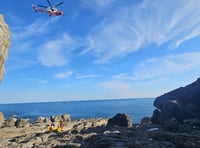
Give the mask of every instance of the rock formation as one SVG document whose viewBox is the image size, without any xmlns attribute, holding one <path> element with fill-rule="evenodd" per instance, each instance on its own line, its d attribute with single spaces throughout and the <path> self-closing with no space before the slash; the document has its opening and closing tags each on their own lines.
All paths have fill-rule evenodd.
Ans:
<svg viewBox="0 0 200 148">
<path fill-rule="evenodd" d="M 4 119 L 3 114 L 4 113 L 0 113 L 3 121 L 3 125 L 0 129 L 0 147 L 11 148 L 27 148 L 31 147 L 38 148 L 102 148 L 169 148 L 195 148 L 200 147 L 200 127 L 199 129 L 194 126 L 194 122 L 196 125 L 200 125 L 200 121 L 195 120 L 191 121 L 192 120 L 185 121 L 186 126 L 179 126 L 175 119 L 171 119 L 166 122 L 167 129 L 171 129 L 166 131 L 161 125 L 148 124 L 149 122 L 149 118 L 145 117 L 142 122 L 144 123 L 143 125 L 139 124 L 132 124 L 131 127 L 127 127 L 129 120 L 123 120 L 125 119 L 129 119 L 126 114 L 118 114 L 111 118 L 100 118 L 86 119 L 72 120 L 69 114 L 56 116 L 52 119 L 60 119 L 60 117 L 66 117 L 64 121 L 64 126 L 62 131 L 48 131 L 48 125 L 53 123 L 52 122 L 49 117 L 38 117 L 38 121 L 33 122 L 27 125 L 27 119 L 18 119 L 13 117 L 8 119 Z M 115 119 L 113 126 L 108 126 L 108 120 L 112 120 Z M 53 122 L 55 126 L 59 124 L 56 120 Z M 171 130 L 179 128 L 179 131 L 176 130 L 175 132 L 171 131 Z M 120 124 L 117 123 L 118 120 Z M 126 126 L 123 124 L 126 123 Z"/>
<path fill-rule="evenodd" d="M 3 76 L 4 70 L 4 64 L 7 57 L 8 49 L 8 48 L 10 44 L 9 35 L 10 35 L 7 24 L 5 23 L 3 15 L 0 14 L 0 81 L 1 81 Z"/>
<path fill-rule="evenodd" d="M 119 114 L 117 114 L 112 118 L 109 119 L 108 122 L 107 126 L 116 126 L 127 127 L 131 127 L 132 126 L 132 122 L 130 116 L 129 116 L 125 114 L 117 113 Z"/>
<path fill-rule="evenodd" d="M 167 93 L 156 98 L 154 102 L 154 106 L 158 108 L 155 110 L 154 111 L 152 118 L 151 118 L 153 123 L 161 123 L 172 118 L 174 118 L 179 122 L 181 122 L 185 120 L 185 119 L 194 118 L 199 118 L 200 116 L 200 77 L 198 80 L 184 87 L 182 87 Z"/>
<path fill-rule="evenodd" d="M 0 126 L 1 128 L 3 121 L 4 123 L 4 116 L 2 112 L 0 112 Z"/>
</svg>

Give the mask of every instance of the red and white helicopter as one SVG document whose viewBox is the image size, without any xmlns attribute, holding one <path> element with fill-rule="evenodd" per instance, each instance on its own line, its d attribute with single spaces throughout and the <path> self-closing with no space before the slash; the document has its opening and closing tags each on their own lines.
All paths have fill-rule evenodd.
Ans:
<svg viewBox="0 0 200 148">
<path fill-rule="evenodd" d="M 47 1 L 49 5 L 50 6 L 37 5 L 33 4 L 32 6 L 36 13 L 37 12 L 44 12 L 48 14 L 50 16 L 57 16 L 64 15 L 64 12 L 61 11 L 56 8 L 57 7 L 65 2 L 61 2 L 54 6 L 53 7 L 49 0 L 47 0 Z"/>
</svg>

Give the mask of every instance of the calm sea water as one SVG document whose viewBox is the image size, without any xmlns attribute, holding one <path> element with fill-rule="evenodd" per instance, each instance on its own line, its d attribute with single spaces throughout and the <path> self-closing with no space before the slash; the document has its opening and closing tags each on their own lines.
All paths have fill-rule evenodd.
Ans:
<svg viewBox="0 0 200 148">
<path fill-rule="evenodd" d="M 37 103 L 32 103 L 10 104 L 0 104 L 0 112 L 4 113 L 5 118 L 8 118 L 14 115 L 16 115 L 20 118 L 29 118 L 32 120 L 36 120 L 38 116 L 43 116 L 48 117 L 52 115 L 69 114 L 70 114 L 72 119 L 88 118 L 105 117 L 113 117 L 115 114 L 120 113 L 125 113 L 129 115 L 134 123 L 139 123 L 142 118 L 146 116 L 151 116 L 154 109 L 153 104 L 154 98 L 149 98 L 147 99 L 130 99 L 110 100 L 106 100 L 84 101 L 75 101 L 59 102 Z"/>
</svg>

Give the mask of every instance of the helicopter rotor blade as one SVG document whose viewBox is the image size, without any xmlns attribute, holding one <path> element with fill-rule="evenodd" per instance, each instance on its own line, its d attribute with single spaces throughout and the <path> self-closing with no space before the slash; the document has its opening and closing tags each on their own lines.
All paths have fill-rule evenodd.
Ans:
<svg viewBox="0 0 200 148">
<path fill-rule="evenodd" d="M 54 6 L 56 7 L 64 3 L 65 2 L 61 2 L 56 5 Z"/>
<path fill-rule="evenodd" d="M 48 8 L 48 6 L 38 5 L 37 6 L 45 8 Z"/>
<path fill-rule="evenodd" d="M 48 3 L 51 8 L 53 8 L 53 7 L 50 2 L 51 1 L 47 0 Z"/>
</svg>

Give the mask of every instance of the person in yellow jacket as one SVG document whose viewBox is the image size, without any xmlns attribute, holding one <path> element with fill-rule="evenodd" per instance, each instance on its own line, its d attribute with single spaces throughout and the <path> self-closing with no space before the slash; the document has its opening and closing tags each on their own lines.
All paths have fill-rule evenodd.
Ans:
<svg viewBox="0 0 200 148">
<path fill-rule="evenodd" d="M 62 132 L 62 127 L 61 129 L 60 125 L 58 125 L 57 130 L 57 132 Z"/>
<path fill-rule="evenodd" d="M 50 125 L 48 125 L 47 130 L 47 132 L 62 132 L 62 129 L 60 125 L 58 125 L 56 129 L 54 126 L 56 125 L 52 124 Z"/>
</svg>

